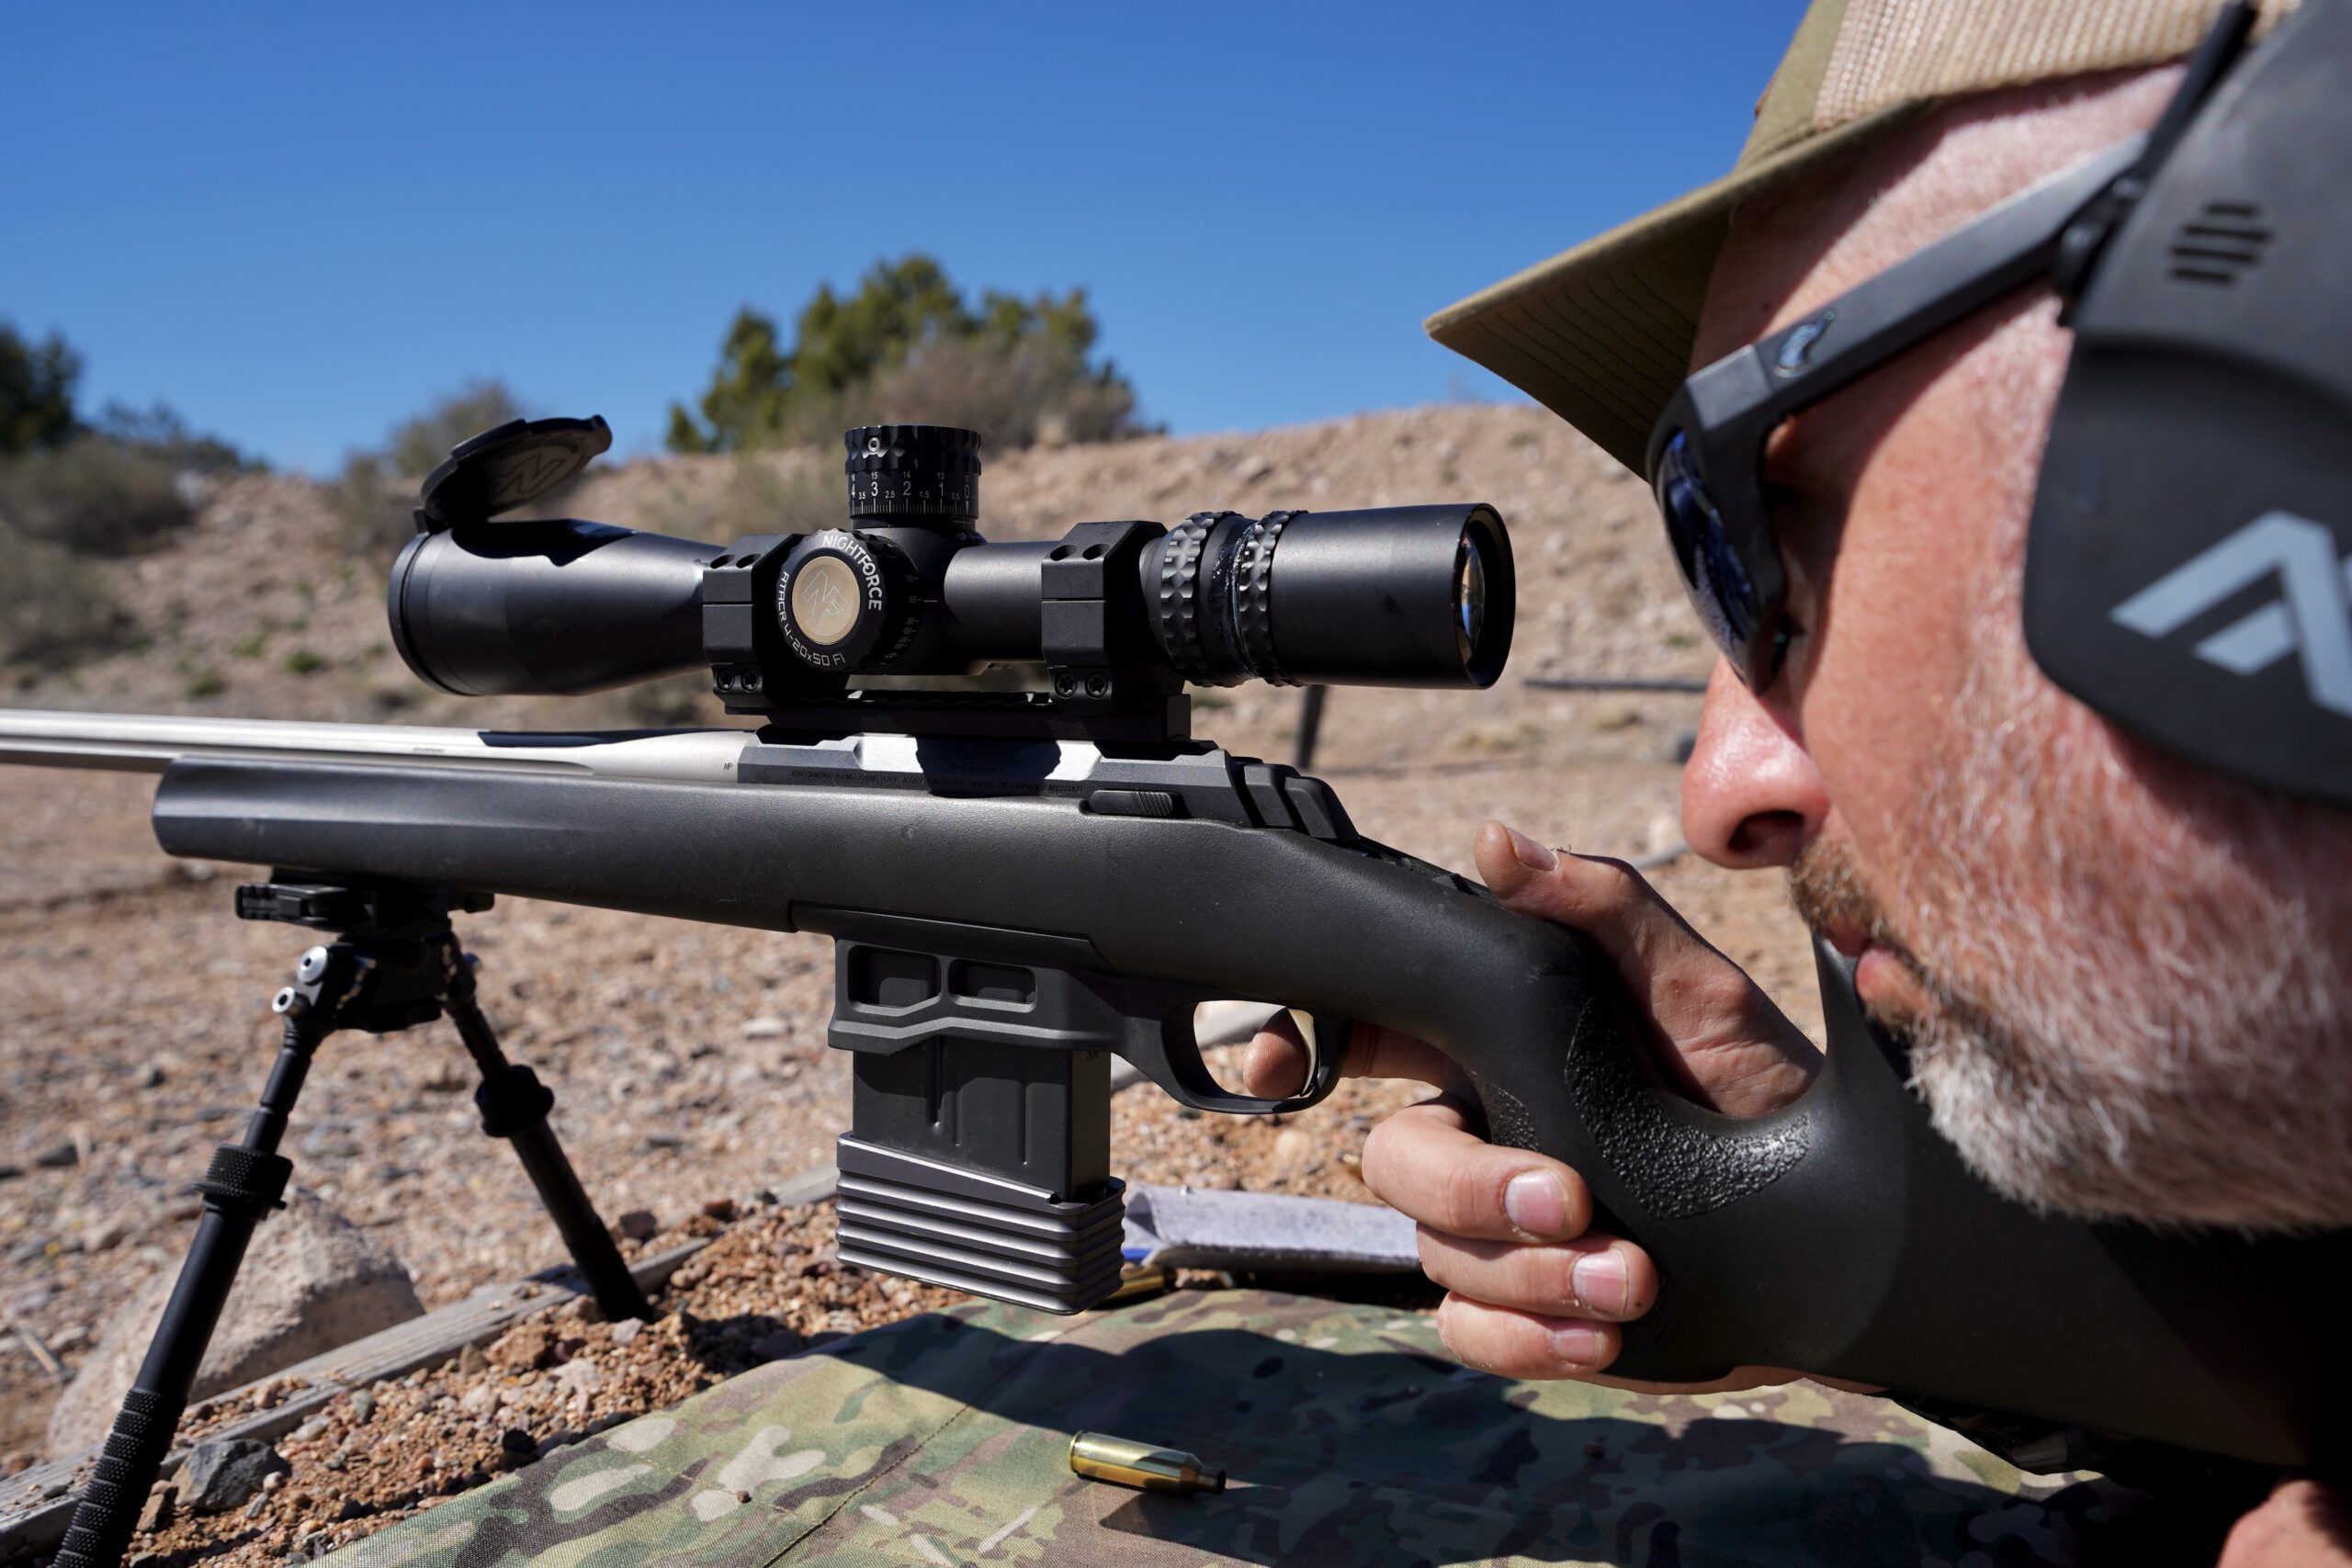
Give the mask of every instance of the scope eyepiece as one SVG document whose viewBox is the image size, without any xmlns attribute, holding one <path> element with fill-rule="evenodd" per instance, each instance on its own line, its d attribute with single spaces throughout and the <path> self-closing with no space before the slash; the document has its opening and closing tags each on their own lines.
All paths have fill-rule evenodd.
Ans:
<svg viewBox="0 0 2352 1568">
<path fill-rule="evenodd" d="M 1508 536 L 1497 513 L 1483 504 L 1318 513 L 1277 512 L 1255 520 L 1232 513 L 1199 513 L 1171 531 L 1156 550 L 1158 572 L 1149 592 L 1155 634 L 1176 670 L 1194 684 L 1223 685 L 1256 678 L 1276 683 L 1491 686 L 1507 660 L 1513 624 L 1514 585 Z"/>
</svg>

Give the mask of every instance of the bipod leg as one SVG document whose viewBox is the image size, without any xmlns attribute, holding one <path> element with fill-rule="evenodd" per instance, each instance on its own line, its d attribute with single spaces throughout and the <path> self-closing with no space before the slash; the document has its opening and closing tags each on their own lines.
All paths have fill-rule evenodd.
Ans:
<svg viewBox="0 0 2352 1568">
<path fill-rule="evenodd" d="M 277 1152 L 317 1047 L 334 1025 L 302 996 L 327 976 L 330 950 L 313 947 L 301 960 L 295 987 L 279 991 L 276 1007 L 285 1017 L 283 1042 L 262 1095 L 239 1144 L 218 1145 L 199 1190 L 203 1202 L 198 1230 L 141 1365 L 124 1398 L 54 1562 L 55 1568 L 114 1568 L 120 1562 L 149 1491 L 157 1478 L 207 1348 L 235 1281 L 256 1224 L 282 1203 L 292 1164 Z"/>
<path fill-rule="evenodd" d="M 476 987 L 466 959 L 458 957 L 442 1002 L 483 1079 L 475 1097 L 485 1134 L 510 1141 L 596 1303 L 608 1320 L 651 1319 L 656 1315 L 582 1185 L 548 1121 L 555 1098 L 528 1067 L 508 1061 L 477 1000 Z"/>
</svg>

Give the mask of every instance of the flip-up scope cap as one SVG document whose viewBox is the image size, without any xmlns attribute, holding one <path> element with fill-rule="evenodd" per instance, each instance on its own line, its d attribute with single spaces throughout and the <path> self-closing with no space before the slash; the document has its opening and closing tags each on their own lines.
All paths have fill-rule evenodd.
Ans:
<svg viewBox="0 0 2352 1568">
<path fill-rule="evenodd" d="M 420 518 L 426 532 L 487 520 L 525 504 L 567 482 L 612 445 L 610 427 L 601 416 L 512 421 L 463 442 L 425 479 L 421 489 Z"/>
</svg>

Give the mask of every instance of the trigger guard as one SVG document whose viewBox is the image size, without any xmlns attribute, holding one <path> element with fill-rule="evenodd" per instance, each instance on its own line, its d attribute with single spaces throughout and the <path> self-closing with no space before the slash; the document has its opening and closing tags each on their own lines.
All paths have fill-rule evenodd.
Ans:
<svg viewBox="0 0 2352 1568">
<path fill-rule="evenodd" d="M 1308 1109 L 1327 1099 L 1341 1079 L 1353 1024 L 1348 1018 L 1308 1010 L 1316 1026 L 1307 1078 L 1299 1093 L 1275 1100 L 1228 1094 L 1210 1077 L 1188 1022 L 1184 1025 L 1184 1059 L 1180 1062 L 1171 1053 L 1166 1028 L 1142 1037 L 1131 1036 L 1122 1056 L 1181 1104 L 1193 1110 L 1228 1114 L 1283 1114 Z"/>
</svg>

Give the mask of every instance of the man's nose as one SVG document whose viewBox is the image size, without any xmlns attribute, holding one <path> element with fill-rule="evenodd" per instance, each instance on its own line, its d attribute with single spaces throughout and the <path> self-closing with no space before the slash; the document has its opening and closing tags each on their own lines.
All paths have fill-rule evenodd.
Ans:
<svg viewBox="0 0 2352 1568">
<path fill-rule="evenodd" d="M 1790 864 L 1820 829 L 1828 812 L 1827 794 L 1812 761 L 1785 721 L 1747 689 L 1726 662 L 1719 661 L 1711 678 L 1696 744 L 1682 776 L 1682 816 L 1686 839 L 1698 854 L 1734 870 Z"/>
</svg>

